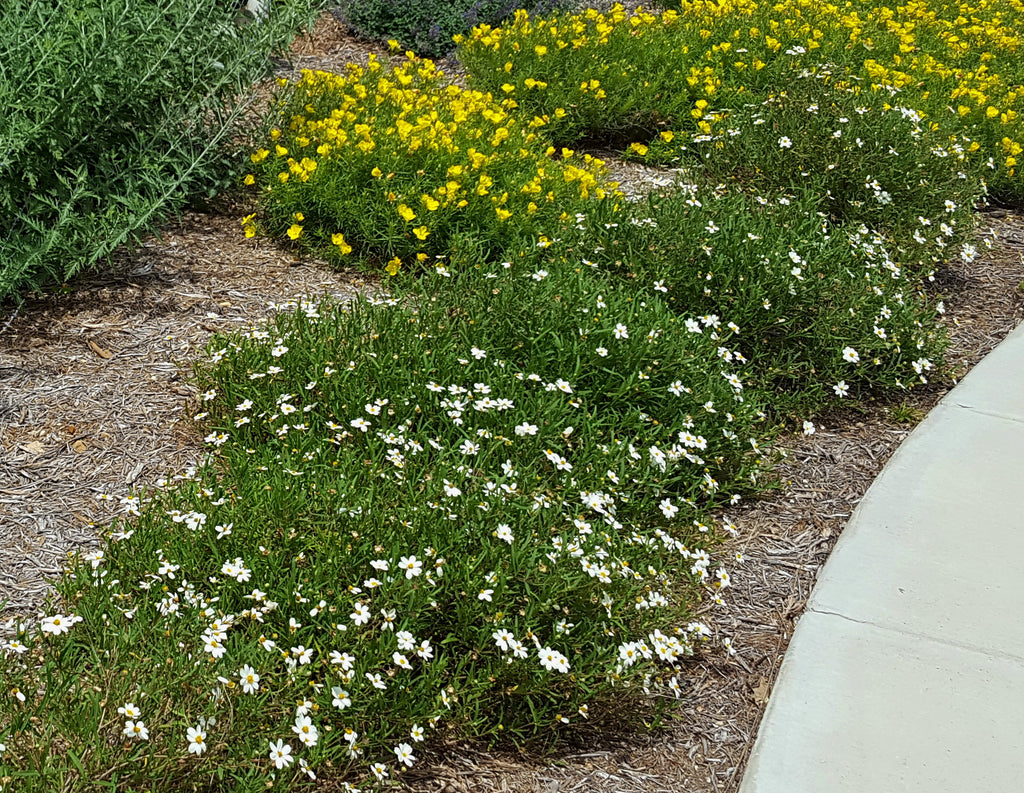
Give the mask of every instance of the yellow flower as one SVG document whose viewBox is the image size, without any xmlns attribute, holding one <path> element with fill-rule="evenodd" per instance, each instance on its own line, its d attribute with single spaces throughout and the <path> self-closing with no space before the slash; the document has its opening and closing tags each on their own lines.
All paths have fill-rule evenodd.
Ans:
<svg viewBox="0 0 1024 793">
<path fill-rule="evenodd" d="M 346 255 L 352 251 L 352 247 L 348 244 L 341 233 L 332 234 L 332 243 L 339 248 L 340 252 L 344 255 Z"/>
<path fill-rule="evenodd" d="M 538 57 L 542 57 L 546 54 L 548 50 L 546 46 L 540 45 L 534 47 L 535 52 Z"/>
<path fill-rule="evenodd" d="M 638 155 L 643 156 L 647 154 L 649 150 L 647 146 L 641 143 L 635 142 L 630 145 L 629 149 L 637 153 Z"/>
<path fill-rule="evenodd" d="M 430 195 L 425 194 L 420 198 L 424 204 L 429 211 L 433 211 L 439 208 L 440 203 Z"/>
<path fill-rule="evenodd" d="M 261 148 L 250 156 L 251 161 L 253 164 L 257 164 L 266 158 L 269 154 L 269 150 Z"/>
<path fill-rule="evenodd" d="M 425 240 L 430 233 L 426 226 L 421 226 L 413 229 L 413 233 L 420 241 Z"/>
<path fill-rule="evenodd" d="M 660 133 L 660 137 L 665 143 L 671 142 L 674 138 L 674 132 L 670 130 L 667 130 Z"/>
<path fill-rule="evenodd" d="M 242 182 L 247 186 L 251 186 L 255 184 L 255 178 L 253 174 L 247 174 Z"/>
<path fill-rule="evenodd" d="M 411 222 L 416 216 L 415 212 L 409 207 L 403 203 L 398 206 L 397 210 L 400 216 L 407 222 Z"/>
<path fill-rule="evenodd" d="M 287 231 L 286 233 L 289 238 L 293 240 L 297 240 L 301 235 L 303 231 L 303 227 L 294 223 Z"/>
<path fill-rule="evenodd" d="M 376 178 L 380 178 L 382 176 L 382 172 L 378 167 L 374 167 L 371 172 L 371 175 Z"/>
<path fill-rule="evenodd" d="M 305 220 L 303 213 L 299 212 L 295 212 L 297 213 L 294 213 L 293 217 L 296 222 L 301 222 Z"/>
<path fill-rule="evenodd" d="M 246 238 L 250 238 L 254 237 L 256 233 L 256 229 L 254 225 L 250 224 L 244 226 L 244 232 Z"/>
<path fill-rule="evenodd" d="M 510 137 L 510 133 L 507 127 L 502 126 L 497 128 L 490 140 L 491 146 L 495 148 L 501 144 L 502 142 Z"/>
<path fill-rule="evenodd" d="M 497 216 L 500 221 L 504 221 L 508 219 L 513 213 L 500 207 L 497 207 L 495 210 Z"/>
<path fill-rule="evenodd" d="M 398 273 L 402 265 L 401 259 L 397 256 L 388 262 L 385 268 L 386 271 L 389 275 L 394 276 Z"/>
<path fill-rule="evenodd" d="M 275 149 L 277 155 L 282 157 L 288 155 L 288 149 L 278 144 Z"/>
</svg>

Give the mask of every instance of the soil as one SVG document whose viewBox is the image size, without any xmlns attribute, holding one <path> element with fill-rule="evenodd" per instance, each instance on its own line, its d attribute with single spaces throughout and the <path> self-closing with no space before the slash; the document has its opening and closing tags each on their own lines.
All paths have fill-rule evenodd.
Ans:
<svg viewBox="0 0 1024 793">
<path fill-rule="evenodd" d="M 185 214 L 136 250 L 119 252 L 109 267 L 0 315 L 0 598 L 4 616 L 32 613 L 42 602 L 69 551 L 99 545 L 96 527 L 111 514 L 99 494 L 120 494 L 182 471 L 201 457 L 202 443 L 187 422 L 196 391 L 188 382 L 189 365 L 213 333 L 259 324 L 281 303 L 309 295 L 347 296 L 376 287 L 371 277 L 335 269 L 267 239 L 245 239 L 238 224 L 243 208 L 225 205 L 218 214 Z M 732 637 L 736 655 L 696 659 L 685 669 L 685 689 L 669 725 L 651 733 L 579 728 L 552 754 L 542 756 L 464 744 L 438 747 L 403 778 L 410 792 L 485 791 L 632 793 L 736 791 L 784 652 L 815 580 L 853 509 L 896 447 L 953 384 L 950 379 L 891 399 L 868 402 L 816 418 L 817 432 L 783 439 L 784 459 L 777 468 L 781 488 L 735 508 L 728 514 L 740 531 L 723 552 L 742 553 L 725 606 L 709 605 L 702 616 L 720 636 Z M 936 288 L 944 295 L 952 341 L 949 360 L 960 377 L 1024 319 L 1024 214 L 994 209 L 980 216 L 979 235 L 994 240 L 994 248 L 973 264 L 953 262 L 938 271 Z M 337 69 L 385 49 L 352 38 L 336 18 L 327 13 L 294 47 L 291 67 Z M 664 174 L 634 165 L 615 166 L 616 177 L 637 191 Z M 322 778 L 321 791 L 340 790 L 338 783 Z"/>
</svg>

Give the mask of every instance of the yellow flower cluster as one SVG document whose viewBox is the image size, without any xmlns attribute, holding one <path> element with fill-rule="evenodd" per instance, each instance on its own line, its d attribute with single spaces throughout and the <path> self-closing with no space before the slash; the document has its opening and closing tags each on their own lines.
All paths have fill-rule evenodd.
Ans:
<svg viewBox="0 0 1024 793">
<path fill-rule="evenodd" d="M 534 19 L 522 11 L 500 29 L 484 25 L 472 30 L 461 43 L 460 57 L 468 65 L 475 85 L 487 88 L 499 73 L 510 94 L 523 98 L 527 80 L 553 86 L 543 93 L 545 100 L 576 109 L 580 128 L 593 132 L 601 109 L 609 128 L 623 113 L 644 120 L 683 116 L 695 100 L 706 99 L 724 107 L 736 107 L 786 83 L 791 76 L 807 70 L 825 70 L 840 78 L 899 94 L 897 103 L 929 115 L 956 113 L 971 137 L 988 144 L 984 153 L 1003 180 L 1013 180 L 1017 163 L 1010 150 L 1024 141 L 1024 0 L 845 0 L 841 3 L 800 0 L 680 0 L 678 9 L 659 14 L 626 12 L 617 5 L 608 14 L 596 11 Z M 529 95 L 533 112 L 543 108 L 536 92 Z"/>
<path fill-rule="evenodd" d="M 432 62 L 410 57 L 396 68 L 386 68 L 373 58 L 366 67 L 350 64 L 344 74 L 304 71 L 285 104 L 285 124 L 250 159 L 261 175 L 251 181 L 264 189 L 270 204 L 292 213 L 307 205 L 326 206 L 336 228 L 320 229 L 319 236 L 344 252 L 352 249 L 341 233 L 383 245 L 385 255 L 415 253 L 430 239 L 432 247 L 440 248 L 454 228 L 495 226 L 520 217 L 530 229 L 532 215 L 559 218 L 573 202 L 607 196 L 615 186 L 605 181 L 602 161 L 564 151 L 559 159 L 543 134 L 544 119 L 524 124 L 517 119 L 517 101 L 448 84 Z M 302 232 L 294 222 L 286 233 L 294 241 Z M 396 273 L 401 265 L 390 261 L 387 271 Z M 376 234 L 367 232 L 371 221 L 379 226 Z"/>
</svg>

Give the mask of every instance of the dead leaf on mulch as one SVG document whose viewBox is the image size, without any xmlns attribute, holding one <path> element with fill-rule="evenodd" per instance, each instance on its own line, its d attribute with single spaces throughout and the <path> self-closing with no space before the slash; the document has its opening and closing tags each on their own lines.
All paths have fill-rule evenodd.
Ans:
<svg viewBox="0 0 1024 793">
<path fill-rule="evenodd" d="M 770 694 L 771 686 L 767 678 L 762 676 L 759 681 L 758 685 L 753 688 L 752 695 L 754 702 L 759 705 L 764 705 L 768 700 Z"/>
<path fill-rule="evenodd" d="M 111 351 L 104 348 L 91 340 L 87 340 L 87 344 L 92 351 L 98 356 L 104 359 L 109 359 L 113 357 L 113 353 Z"/>
</svg>

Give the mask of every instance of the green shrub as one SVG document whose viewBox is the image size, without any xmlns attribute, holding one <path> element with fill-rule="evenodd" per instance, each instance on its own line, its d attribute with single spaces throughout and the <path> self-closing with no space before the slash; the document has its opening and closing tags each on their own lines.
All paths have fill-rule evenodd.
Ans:
<svg viewBox="0 0 1024 793">
<path fill-rule="evenodd" d="M 522 6 L 515 0 L 457 0 L 453 3 L 441 0 L 348 0 L 342 4 L 344 18 L 357 33 L 367 38 L 383 41 L 396 40 L 403 49 L 411 50 L 424 57 L 443 57 L 455 48 L 453 37 L 466 32 L 477 24 L 498 24 Z M 536 13 L 544 13 L 569 5 L 568 0 L 543 0 L 531 8 Z"/>
<path fill-rule="evenodd" d="M 254 81 L 268 73 L 270 51 L 288 42 L 297 27 L 310 19 L 311 0 L 279 0 L 265 24 L 236 26 L 227 4 L 205 0 L 74 0 L 57 4 L 43 0 L 10 0 L 5 6 L 5 23 L 0 35 L 0 103 L 5 111 L 0 118 L 0 214 L 6 222 L 0 241 L 0 299 L 53 280 L 60 281 L 96 264 L 120 244 L 137 239 L 192 195 L 231 183 L 226 167 L 235 156 L 224 152 L 233 135 L 242 129 L 243 101 Z"/>
</svg>

